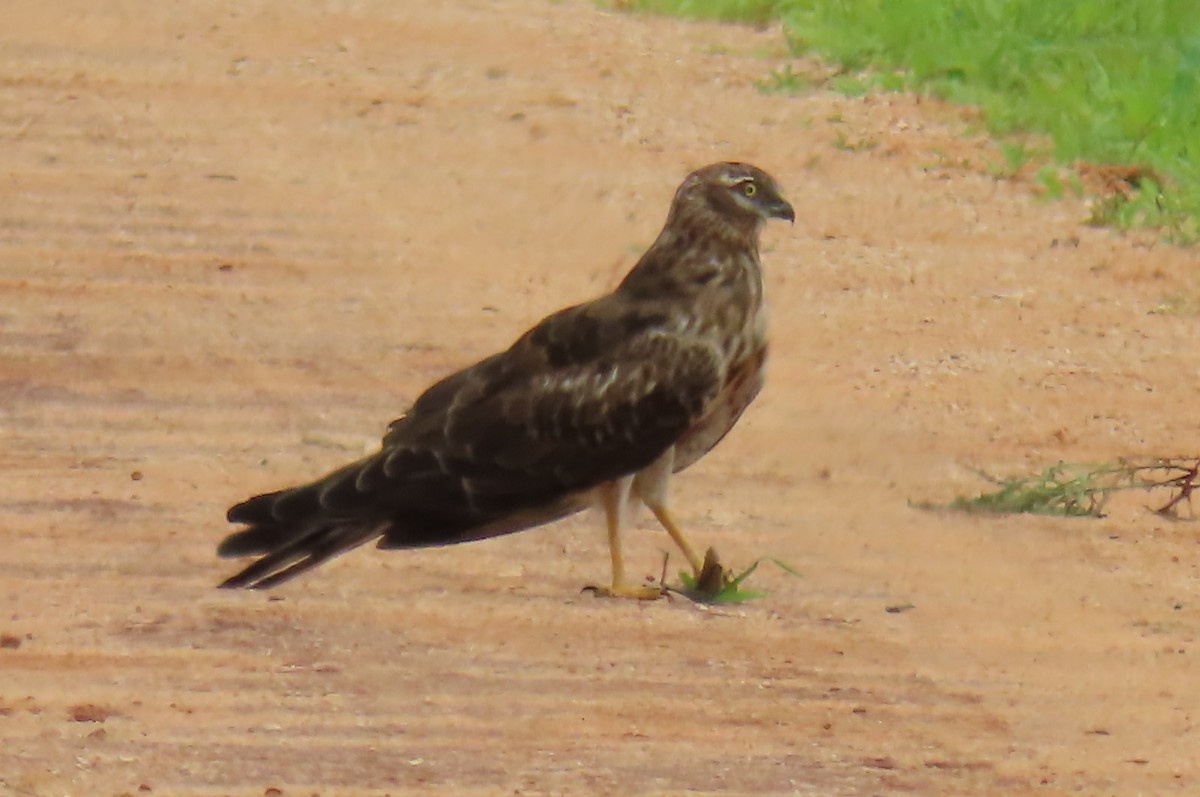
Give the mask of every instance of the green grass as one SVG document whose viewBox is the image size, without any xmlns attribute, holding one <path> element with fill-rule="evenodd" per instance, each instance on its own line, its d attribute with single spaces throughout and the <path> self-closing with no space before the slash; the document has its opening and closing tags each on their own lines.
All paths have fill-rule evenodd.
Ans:
<svg viewBox="0 0 1200 797">
<path fill-rule="evenodd" d="M 1122 469 L 1116 465 L 1078 466 L 1059 463 L 1034 476 L 997 478 L 982 472 L 978 474 L 998 488 L 972 497 L 958 497 L 946 504 L 918 504 L 918 508 L 935 509 L 946 509 L 985 514 L 1013 514 L 1022 513 L 1067 516 L 1101 516 L 1105 500 L 1114 487 L 1114 477 L 1122 476 Z"/>
<path fill-rule="evenodd" d="M 1200 317 L 1200 290 L 1190 293 L 1174 293 L 1164 296 L 1159 305 L 1150 312 L 1154 314 L 1189 317 Z"/>
<path fill-rule="evenodd" d="M 1102 517 L 1105 504 L 1114 494 L 1135 489 L 1166 498 L 1165 502 L 1151 511 L 1167 517 L 1178 517 L 1180 508 L 1186 506 L 1190 512 L 1193 493 L 1200 487 L 1200 457 L 1174 457 L 1140 461 L 1120 460 L 1096 465 L 1059 463 L 1035 475 L 1001 478 L 978 472 L 981 477 L 995 485 L 996 489 L 971 497 L 958 497 L 946 504 L 913 503 L 919 509 L 947 509 L 979 514 L 1034 514 L 1081 517 Z"/>
<path fill-rule="evenodd" d="M 813 85 L 812 80 L 801 73 L 795 72 L 790 64 L 773 71 L 764 78 L 756 81 L 755 85 L 758 90 L 766 94 L 779 93 L 798 93 L 810 89 Z"/>
<path fill-rule="evenodd" d="M 784 3 L 776 0 L 625 0 L 613 0 L 612 5 L 656 13 L 673 15 L 699 19 L 711 19 L 732 22 L 764 23 L 779 16 L 780 8 Z"/>
<path fill-rule="evenodd" d="M 791 576 L 800 577 L 799 573 L 780 560 L 768 557 L 757 560 L 739 574 L 734 575 L 720 565 L 715 549 L 709 548 L 706 554 L 702 571 L 697 575 L 684 570 L 679 571 L 680 587 L 666 586 L 667 592 L 680 595 L 696 603 L 719 605 L 736 605 L 763 598 L 768 594 L 763 591 L 749 589 L 743 586 L 763 562 L 770 562 Z"/>
<path fill-rule="evenodd" d="M 1062 164 L 1088 163 L 1146 166 L 1148 177 L 1127 194 L 1098 209 L 1094 223 L 1162 228 L 1171 240 L 1190 243 L 1200 237 L 1200 6 L 1196 0 L 775 0 L 629 0 L 633 8 L 696 17 L 757 22 L 781 17 L 792 49 L 840 64 L 845 72 L 839 79 L 850 93 L 898 86 L 923 91 L 952 102 L 980 106 L 990 131 L 1001 138 L 1026 131 L 1049 134 L 1054 144 L 1047 156 Z M 1032 153 L 1006 150 L 1001 172 L 1014 172 Z"/>
</svg>

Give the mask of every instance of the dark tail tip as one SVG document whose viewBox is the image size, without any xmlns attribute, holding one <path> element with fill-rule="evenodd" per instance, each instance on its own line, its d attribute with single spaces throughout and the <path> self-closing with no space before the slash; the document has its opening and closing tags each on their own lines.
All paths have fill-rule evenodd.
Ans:
<svg viewBox="0 0 1200 797">
<path fill-rule="evenodd" d="M 255 526 L 229 535 L 218 545 L 217 555 L 222 558 L 234 558 L 253 555 L 263 555 L 271 552 L 287 541 L 283 528 L 277 527 L 269 527 Z"/>
</svg>

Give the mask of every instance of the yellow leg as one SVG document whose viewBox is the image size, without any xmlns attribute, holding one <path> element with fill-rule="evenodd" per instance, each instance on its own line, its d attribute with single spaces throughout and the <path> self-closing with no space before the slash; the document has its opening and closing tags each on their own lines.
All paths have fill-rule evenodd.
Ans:
<svg viewBox="0 0 1200 797">
<path fill-rule="evenodd" d="M 697 576 L 703 572 L 705 563 L 703 558 L 699 556 L 686 539 L 667 508 L 669 484 L 674 467 L 674 448 L 669 448 L 659 459 L 637 474 L 633 483 L 633 490 L 653 514 L 685 556 Z"/>
<path fill-rule="evenodd" d="M 632 479 L 625 478 L 605 485 L 601 489 L 601 495 L 605 510 L 612 568 L 612 579 L 611 588 L 591 587 L 584 588 L 604 597 L 615 597 L 651 600 L 661 597 L 665 593 L 660 586 L 637 586 L 627 583 L 620 537 L 624 522 Z"/>
<path fill-rule="evenodd" d="M 652 512 L 671 538 L 680 549 L 688 560 L 695 574 L 699 574 L 704 570 L 705 560 L 697 554 L 685 537 L 668 510 L 665 506 L 649 506 Z"/>
</svg>

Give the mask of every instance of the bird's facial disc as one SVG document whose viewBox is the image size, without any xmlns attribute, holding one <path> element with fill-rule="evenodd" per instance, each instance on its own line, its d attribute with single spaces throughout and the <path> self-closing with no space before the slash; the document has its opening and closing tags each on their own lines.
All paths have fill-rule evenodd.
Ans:
<svg viewBox="0 0 1200 797">
<path fill-rule="evenodd" d="M 740 175 L 729 180 L 726 184 L 734 203 L 744 210 L 764 219 L 776 218 L 794 222 L 794 211 L 791 205 L 781 197 L 772 180 L 764 174 L 762 178 L 751 175 Z"/>
</svg>

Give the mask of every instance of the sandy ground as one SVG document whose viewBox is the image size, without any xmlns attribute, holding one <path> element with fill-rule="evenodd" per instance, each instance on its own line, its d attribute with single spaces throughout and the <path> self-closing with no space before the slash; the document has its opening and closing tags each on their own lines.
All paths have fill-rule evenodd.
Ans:
<svg viewBox="0 0 1200 797">
<path fill-rule="evenodd" d="M 0 793 L 18 795 L 950 795 L 1194 795 L 1200 790 L 1198 527 L 1159 519 L 1133 499 L 1100 520 L 972 517 L 911 509 L 910 500 L 944 500 L 981 489 L 969 467 L 1029 473 L 1055 461 L 1198 452 L 1196 316 L 1155 311 L 1168 298 L 1197 292 L 1196 254 L 1083 226 L 1084 203 L 1039 201 L 1029 182 L 994 180 L 987 165 L 1001 161 L 965 113 L 908 97 L 764 96 L 753 83 L 787 62 L 781 33 L 604 13 L 585 3 L 479 0 L 283 4 L 253 0 L 161 4 L 13 1 L 0 28 L 0 616 Z M 779 176 L 800 219 L 765 233 L 774 348 L 767 390 L 720 449 L 677 481 L 676 505 L 692 536 L 736 566 L 773 554 L 803 573 L 799 580 L 766 566 L 754 580 L 770 597 L 732 610 L 594 600 L 579 588 L 608 576 L 600 518 L 586 515 L 531 533 L 453 549 L 383 554 L 366 548 L 272 594 L 215 591 L 235 565 L 214 558 L 226 506 L 250 494 L 310 478 L 360 452 L 433 378 L 497 349 L 545 313 L 609 289 L 658 231 L 673 189 L 689 169 L 720 159 L 749 159 Z M 628 553 L 640 573 L 658 575 L 667 538 L 643 520 Z"/>
</svg>

